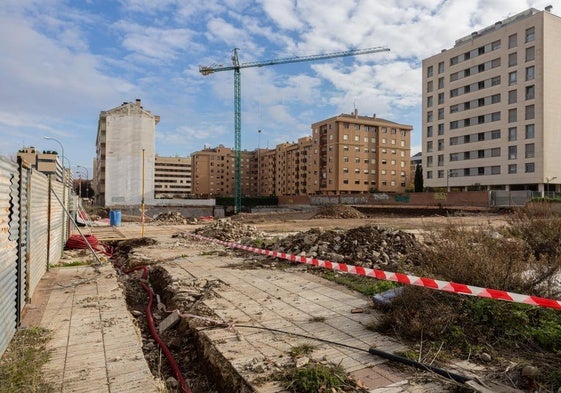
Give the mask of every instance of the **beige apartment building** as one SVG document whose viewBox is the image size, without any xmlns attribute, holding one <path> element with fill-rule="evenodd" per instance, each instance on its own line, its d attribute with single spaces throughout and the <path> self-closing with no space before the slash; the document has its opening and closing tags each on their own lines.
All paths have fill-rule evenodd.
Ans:
<svg viewBox="0 0 561 393">
<path fill-rule="evenodd" d="M 96 140 L 96 157 L 94 161 L 93 185 L 95 192 L 95 203 L 100 206 L 117 207 L 139 205 L 143 202 L 152 204 L 154 197 L 155 130 L 155 126 L 159 123 L 160 117 L 143 108 L 140 98 L 133 102 L 126 102 L 115 108 L 100 113 Z"/>
<path fill-rule="evenodd" d="M 155 155 L 154 182 L 154 190 L 155 198 L 186 198 L 192 194 L 192 187 L 191 180 L 192 172 L 191 157 L 166 157 Z"/>
<path fill-rule="evenodd" d="M 423 160 L 424 186 L 433 188 L 464 189 L 476 185 L 489 189 L 549 191 L 560 191 L 561 177 L 561 76 L 561 18 L 551 13 L 551 6 L 544 11 L 530 9 L 456 40 L 454 47 L 423 60 L 423 107 Z"/>
<path fill-rule="evenodd" d="M 306 160 L 308 175 L 306 187 L 308 194 L 327 194 L 364 193 L 376 190 L 380 192 L 404 192 L 411 177 L 410 168 L 410 142 L 412 126 L 393 122 L 373 116 L 359 116 L 356 109 L 353 114 L 343 114 L 312 124 L 312 145 Z"/>
<path fill-rule="evenodd" d="M 56 180 L 62 181 L 63 175 L 63 169 L 60 157 L 57 151 L 50 151 L 50 150 L 39 152 L 35 147 L 29 146 L 31 147 L 25 147 L 19 150 L 17 156 L 19 157 L 31 166 L 41 172 L 50 175 L 56 175 Z M 68 185 L 72 182 L 72 174 L 70 168 L 64 168 L 65 171 Z"/>
</svg>

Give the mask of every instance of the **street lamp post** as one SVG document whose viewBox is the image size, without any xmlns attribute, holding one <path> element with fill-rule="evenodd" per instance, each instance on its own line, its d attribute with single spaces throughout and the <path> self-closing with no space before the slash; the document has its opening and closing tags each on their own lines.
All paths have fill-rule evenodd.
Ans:
<svg viewBox="0 0 561 393">
<path fill-rule="evenodd" d="M 87 168 L 83 166 L 79 165 L 77 165 L 77 168 L 81 168 L 85 170 L 86 174 L 86 192 L 88 199 L 89 197 L 89 173 Z M 81 193 L 80 192 L 80 197 L 82 197 Z M 80 184 L 81 186 L 81 182 L 80 180 Z"/>
<path fill-rule="evenodd" d="M 56 142 L 61 148 L 62 157 L 61 161 L 62 167 L 62 181 L 64 185 L 65 183 L 65 166 L 64 161 L 65 157 L 63 144 L 57 139 L 52 137 L 46 136 L 44 136 L 44 139 L 48 140 L 52 140 Z"/>
</svg>

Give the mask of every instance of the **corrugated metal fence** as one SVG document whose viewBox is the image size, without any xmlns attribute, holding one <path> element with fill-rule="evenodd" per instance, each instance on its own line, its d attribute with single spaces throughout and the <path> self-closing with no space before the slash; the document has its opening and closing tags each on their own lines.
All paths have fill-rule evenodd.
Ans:
<svg viewBox="0 0 561 393">
<path fill-rule="evenodd" d="M 26 167 L 24 163 L 14 163 L 0 156 L 0 356 L 3 354 L 21 322 L 21 318 L 26 305 L 30 300 L 40 280 L 47 270 L 50 264 L 57 264 L 62 254 L 64 245 L 68 237 L 68 223 L 61 205 L 51 193 L 56 192 L 67 204 L 70 190 L 59 182 L 33 169 Z"/>
</svg>

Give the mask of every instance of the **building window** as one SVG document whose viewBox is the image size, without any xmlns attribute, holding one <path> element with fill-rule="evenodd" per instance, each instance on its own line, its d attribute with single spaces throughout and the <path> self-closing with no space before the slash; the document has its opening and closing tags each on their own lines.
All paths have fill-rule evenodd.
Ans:
<svg viewBox="0 0 561 393">
<path fill-rule="evenodd" d="M 428 96 L 427 98 L 427 102 L 426 106 L 428 107 L 432 107 L 433 105 L 433 96 Z"/>
<path fill-rule="evenodd" d="M 440 62 L 438 65 L 438 73 L 441 74 L 444 72 L 444 62 Z"/>
<path fill-rule="evenodd" d="M 349 146 L 347 145 L 343 145 L 343 151 L 349 151 Z"/>
<path fill-rule="evenodd" d="M 438 142 L 438 150 L 440 151 L 444 150 L 444 139 L 439 139 Z"/>
<path fill-rule="evenodd" d="M 509 67 L 516 66 L 517 64 L 517 52 L 512 52 L 514 53 L 510 53 L 508 59 L 508 65 Z"/>
<path fill-rule="evenodd" d="M 343 173 L 349 173 L 349 169 L 345 167 L 344 169 L 343 167 Z"/>
<path fill-rule="evenodd" d="M 433 135 L 433 127 L 431 126 L 427 126 L 426 132 L 426 136 L 428 137 L 432 137 Z"/>
<path fill-rule="evenodd" d="M 525 96 L 526 100 L 534 99 L 535 97 L 535 85 L 529 85 L 531 86 L 527 86 L 525 90 Z"/>
<path fill-rule="evenodd" d="M 443 120 L 444 118 L 444 110 L 445 109 L 441 108 L 439 109 L 438 110 L 438 120 Z"/>
<path fill-rule="evenodd" d="M 513 34 L 508 37 L 509 42 L 508 47 L 510 49 L 511 49 L 517 46 L 517 34 Z"/>
<path fill-rule="evenodd" d="M 444 155 L 438 155 L 437 159 L 438 161 L 438 166 L 444 166 Z"/>
<path fill-rule="evenodd" d="M 349 162 L 349 157 L 343 157 L 343 162 Z"/>
<path fill-rule="evenodd" d="M 517 109 L 515 108 L 508 110 L 508 121 L 509 123 L 518 121 L 517 120 Z"/>
<path fill-rule="evenodd" d="M 517 159 L 517 146 L 515 145 L 513 146 L 509 146 L 508 149 L 508 158 L 509 160 L 513 160 Z"/>
<path fill-rule="evenodd" d="M 427 77 L 432 77 L 433 75 L 433 66 L 429 66 L 427 69 Z"/>
<path fill-rule="evenodd" d="M 438 89 L 443 89 L 444 87 L 444 78 L 442 77 L 441 76 L 438 80 Z"/>
<path fill-rule="evenodd" d="M 444 93 L 439 93 L 438 96 L 438 105 L 440 105 L 444 104 Z"/>
<path fill-rule="evenodd" d="M 441 123 L 439 124 L 438 125 L 438 135 L 443 135 L 444 133 L 444 125 L 445 124 Z"/>
<path fill-rule="evenodd" d="M 535 152 L 535 147 L 534 143 L 530 143 L 532 144 L 526 144 L 525 147 L 525 158 L 534 158 Z"/>
<path fill-rule="evenodd" d="M 517 83 L 517 72 L 515 71 L 509 73 L 509 85 L 513 85 Z"/>
<path fill-rule="evenodd" d="M 432 122 L 433 120 L 433 113 L 432 111 L 428 111 L 427 114 L 427 122 Z"/>
<path fill-rule="evenodd" d="M 533 105 L 527 105 L 525 109 L 525 118 L 526 120 L 530 120 L 535 118 L 535 106 Z"/>
<path fill-rule="evenodd" d="M 535 67 L 533 66 L 531 66 L 526 68 L 526 81 L 533 80 L 535 77 Z"/>
<path fill-rule="evenodd" d="M 357 142 L 361 141 L 360 140 L 360 138 L 358 135 L 354 137 L 354 141 Z"/>
<path fill-rule="evenodd" d="M 527 139 L 531 139 L 535 137 L 535 125 L 533 124 L 527 124 L 525 128 L 525 138 Z"/>
<path fill-rule="evenodd" d="M 525 60 L 528 61 L 526 62 L 535 60 L 535 48 L 533 45 L 532 47 L 526 48 L 525 55 Z"/>
<path fill-rule="evenodd" d="M 509 164 L 508 167 L 508 173 L 511 174 L 516 174 L 517 172 L 517 164 Z"/>
<path fill-rule="evenodd" d="M 433 81 L 428 81 L 427 84 L 427 92 L 429 92 L 429 93 L 433 91 Z"/>
<path fill-rule="evenodd" d="M 433 158 L 432 156 L 428 156 L 427 159 L 427 167 L 432 167 L 433 165 Z"/>
<path fill-rule="evenodd" d="M 431 171 L 427 171 L 427 179 L 432 179 L 433 177 L 433 172 Z"/>
<path fill-rule="evenodd" d="M 513 104 L 517 102 L 517 90 L 510 90 L 508 93 L 508 104 Z"/>
<path fill-rule="evenodd" d="M 491 43 L 491 51 L 497 50 L 500 49 L 501 45 L 501 44 L 500 40 L 498 40 Z"/>
<path fill-rule="evenodd" d="M 349 135 L 347 134 L 343 134 L 343 140 L 349 140 Z"/>
<path fill-rule="evenodd" d="M 517 127 L 510 127 L 508 130 L 508 141 L 516 141 L 517 139 Z"/>
<path fill-rule="evenodd" d="M 528 173 L 533 173 L 535 171 L 535 167 L 534 163 L 526 163 L 525 166 L 525 172 Z"/>
<path fill-rule="evenodd" d="M 444 170 L 438 170 L 438 173 L 437 174 L 438 178 L 444 178 Z"/>
<path fill-rule="evenodd" d="M 533 27 L 526 29 L 525 40 L 526 43 L 534 41 L 535 37 L 535 28 Z"/>
</svg>

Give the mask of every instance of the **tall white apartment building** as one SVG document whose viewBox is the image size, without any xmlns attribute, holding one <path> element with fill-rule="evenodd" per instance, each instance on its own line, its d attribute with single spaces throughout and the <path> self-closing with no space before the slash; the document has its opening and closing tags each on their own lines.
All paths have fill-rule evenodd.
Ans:
<svg viewBox="0 0 561 393">
<path fill-rule="evenodd" d="M 142 108 L 141 100 L 137 99 L 135 103 L 125 102 L 120 106 L 100 113 L 96 143 L 96 157 L 94 161 L 94 169 L 93 186 L 95 190 L 95 202 L 99 205 L 109 207 L 119 207 L 139 205 L 143 201 L 147 203 L 154 202 L 155 127 L 161 118 Z"/>
<path fill-rule="evenodd" d="M 454 47 L 423 60 L 423 112 L 422 129 L 424 186 L 432 188 L 463 189 L 476 185 L 488 189 L 550 191 L 561 191 L 561 49 L 561 18 L 551 13 L 551 6 L 544 11 L 529 9 L 457 40 Z"/>
</svg>

